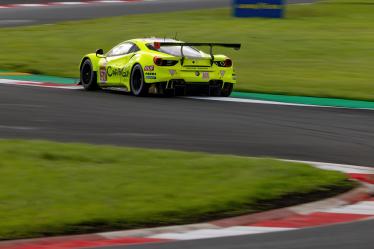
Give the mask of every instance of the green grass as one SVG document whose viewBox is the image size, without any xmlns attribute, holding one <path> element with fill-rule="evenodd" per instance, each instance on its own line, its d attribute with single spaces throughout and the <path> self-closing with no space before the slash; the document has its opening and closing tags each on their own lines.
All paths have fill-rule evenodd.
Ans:
<svg viewBox="0 0 374 249">
<path fill-rule="evenodd" d="M 325 191 L 338 186 L 348 187 L 351 185 L 342 173 L 320 170 L 304 164 L 284 162 L 275 160 L 211 154 L 142 149 L 35 141 L 0 140 L 0 240 L 62 234 L 90 232 L 101 230 L 108 230 L 195 222 L 207 219 L 258 211 L 274 207 L 271 201 L 292 194 L 300 195 L 317 191 Z"/>
<path fill-rule="evenodd" d="M 196 41 L 239 42 L 243 44 L 242 51 L 220 50 L 235 59 L 239 83 L 236 90 L 299 95 L 374 100 L 374 86 L 373 82 L 374 54 L 374 6 L 373 1 L 361 1 L 329 0 L 310 5 L 290 5 L 287 10 L 287 18 L 282 20 L 256 19 L 239 19 L 231 17 L 228 9 L 204 10 L 155 14 L 137 15 L 30 27 L 0 29 L 0 68 L 72 77 L 78 77 L 77 65 L 82 55 L 101 47 L 107 51 L 114 45 L 124 40 L 137 37 L 157 36 L 159 37 L 172 36 L 178 31 L 178 38 L 187 41 Z"/>
</svg>

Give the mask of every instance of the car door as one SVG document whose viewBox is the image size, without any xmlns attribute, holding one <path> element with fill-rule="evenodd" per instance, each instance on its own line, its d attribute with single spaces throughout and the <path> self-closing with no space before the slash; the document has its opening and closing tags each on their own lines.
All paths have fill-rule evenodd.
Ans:
<svg viewBox="0 0 374 249">
<path fill-rule="evenodd" d="M 129 87 L 130 75 L 132 67 L 132 63 L 130 63 L 131 58 L 133 58 L 140 49 L 134 44 L 133 45 L 130 49 L 127 54 L 123 56 L 120 62 L 119 66 L 121 70 L 120 80 L 121 84 L 121 86 L 125 88 L 129 91 L 130 89 Z"/>
<path fill-rule="evenodd" d="M 134 45 L 133 43 L 122 43 L 115 47 L 107 53 L 106 57 L 101 59 L 99 62 L 99 81 L 101 86 L 122 86 L 125 78 L 128 77 L 129 72 L 127 71 L 125 67 L 133 54 L 132 49 Z"/>
</svg>

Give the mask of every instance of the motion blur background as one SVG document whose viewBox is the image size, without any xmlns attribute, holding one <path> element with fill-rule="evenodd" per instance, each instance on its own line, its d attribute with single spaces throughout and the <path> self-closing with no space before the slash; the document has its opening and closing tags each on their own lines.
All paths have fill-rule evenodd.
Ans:
<svg viewBox="0 0 374 249">
<path fill-rule="evenodd" d="M 210 221 L 214 219 L 264 211 L 333 196 L 359 186 L 344 173 L 322 170 L 303 163 L 293 163 L 268 157 L 351 165 L 345 167 L 357 173 L 356 165 L 372 167 L 374 160 L 374 85 L 373 81 L 374 55 L 374 0 L 291 0 L 287 2 L 283 18 L 235 18 L 230 0 L 108 0 L 104 1 L 36 0 L 0 0 L 0 240 L 22 239 L 58 235 L 89 233 Z M 214 51 L 232 57 L 238 80 L 232 98 L 137 98 L 125 93 L 109 91 L 84 92 L 76 83 L 79 78 L 79 63 L 83 55 L 102 47 L 105 52 L 122 41 L 143 37 L 176 37 L 180 40 L 191 42 L 226 42 L 243 44 L 240 51 L 219 48 Z M 373 198 L 366 205 L 347 215 L 361 222 L 276 233 L 166 244 L 142 245 L 135 248 L 215 248 L 222 249 L 235 248 L 304 249 L 308 248 L 373 249 Z M 0 248 L 9 249 L 9 244 L 0 241 Z M 324 222 L 335 219 L 325 216 L 317 222 Z M 58 248 L 41 243 L 38 248 Z"/>
<path fill-rule="evenodd" d="M 374 100 L 372 79 L 373 57 L 373 35 L 371 30 L 374 18 L 372 14 L 373 2 L 369 0 L 357 1 L 342 0 L 312 1 L 292 1 L 300 4 L 289 4 L 286 8 L 284 19 L 234 18 L 231 14 L 230 0 L 155 0 L 123 3 L 99 4 L 78 4 L 56 5 L 47 7 L 7 8 L 0 9 L 0 26 L 22 26 L 15 28 L 5 28 L 0 31 L 0 45 L 2 49 L 0 56 L 0 68 L 13 70 L 69 77 L 79 77 L 76 67 L 81 55 L 94 51 L 98 48 L 102 48 L 106 51 L 119 42 L 136 37 L 174 37 L 177 33 L 180 40 L 195 41 L 238 42 L 242 43 L 242 50 L 238 53 L 228 50 L 216 51 L 225 53 L 233 58 L 237 69 L 239 83 L 236 90 L 272 93 L 370 100 Z M 77 19 L 90 19 L 83 21 L 56 23 L 52 25 L 31 26 L 35 24 L 51 23 Z M 39 2 L 38 1 L 0 1 L 3 5 L 10 3 L 22 3 Z M 142 14 L 142 13 L 158 12 L 154 14 Z M 108 16 L 120 17 L 100 18 Z M 176 10 L 180 12 L 170 12 Z"/>
</svg>

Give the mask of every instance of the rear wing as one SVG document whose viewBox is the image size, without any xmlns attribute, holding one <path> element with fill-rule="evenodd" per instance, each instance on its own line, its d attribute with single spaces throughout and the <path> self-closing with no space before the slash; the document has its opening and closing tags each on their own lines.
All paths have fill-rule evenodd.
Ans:
<svg viewBox="0 0 374 249">
<path fill-rule="evenodd" d="M 180 42 L 154 42 L 154 46 L 157 50 L 158 49 L 162 46 L 181 46 L 181 57 L 182 55 L 181 65 L 183 65 L 185 57 L 183 53 L 183 47 L 186 46 L 209 46 L 210 48 L 211 65 L 213 65 L 214 61 L 213 47 L 215 46 L 219 46 L 223 47 L 232 48 L 236 50 L 238 50 L 241 48 L 241 44 L 235 43 L 204 43 L 188 42 L 184 43 Z"/>
</svg>

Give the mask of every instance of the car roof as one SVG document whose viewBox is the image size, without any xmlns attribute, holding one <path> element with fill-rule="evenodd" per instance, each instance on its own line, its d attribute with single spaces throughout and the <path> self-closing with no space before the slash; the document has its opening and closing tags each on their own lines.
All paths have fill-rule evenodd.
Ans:
<svg viewBox="0 0 374 249">
<path fill-rule="evenodd" d="M 179 41 L 174 39 L 168 38 L 163 38 L 152 37 L 148 38 L 141 38 L 130 40 L 132 42 L 137 42 L 135 43 L 139 42 L 145 44 L 145 43 L 162 42 L 181 42 L 183 41 Z"/>
</svg>

